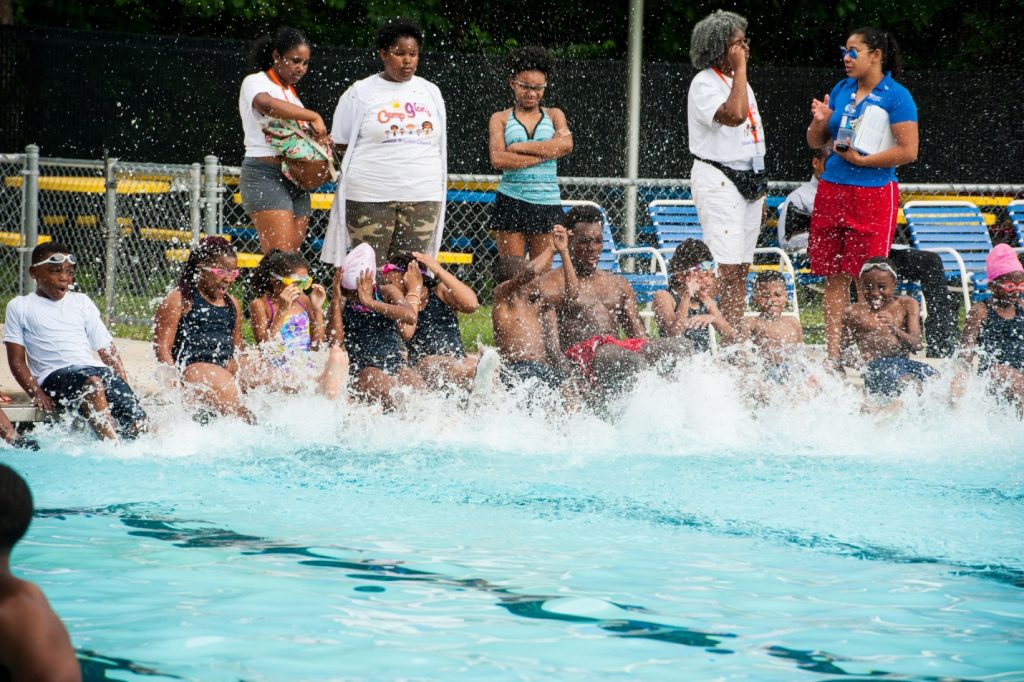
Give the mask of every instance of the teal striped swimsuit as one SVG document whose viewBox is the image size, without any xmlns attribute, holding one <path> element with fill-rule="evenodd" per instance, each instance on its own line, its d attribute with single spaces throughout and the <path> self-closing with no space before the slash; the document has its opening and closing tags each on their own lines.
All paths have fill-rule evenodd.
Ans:
<svg viewBox="0 0 1024 682">
<path fill-rule="evenodd" d="M 503 172 L 497 191 L 509 197 L 534 204 L 549 205 L 560 205 L 561 199 L 557 179 L 557 161 L 549 160 L 528 168 L 507 170 Z M 542 107 L 542 116 L 531 137 L 522 123 L 516 118 L 514 108 L 508 117 L 504 132 L 506 146 L 518 142 L 551 140 L 554 136 L 555 131 L 552 121 Z"/>
</svg>

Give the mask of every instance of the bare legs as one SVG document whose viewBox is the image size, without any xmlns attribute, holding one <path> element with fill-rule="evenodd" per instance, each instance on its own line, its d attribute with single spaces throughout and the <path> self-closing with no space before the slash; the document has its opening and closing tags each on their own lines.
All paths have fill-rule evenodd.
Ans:
<svg viewBox="0 0 1024 682">
<path fill-rule="evenodd" d="M 525 257 L 529 252 L 529 257 L 533 258 L 552 245 L 552 233 L 534 234 L 526 234 L 515 232 L 497 231 L 497 238 L 498 257 Z"/>
<path fill-rule="evenodd" d="M 278 249 L 282 251 L 299 251 L 304 240 L 308 227 L 309 216 L 296 217 L 289 210 L 268 210 L 255 212 L 251 216 L 259 237 L 261 251 L 265 254 L 274 249 Z"/>
<path fill-rule="evenodd" d="M 389 375 L 379 368 L 373 367 L 367 367 L 356 376 L 353 386 L 353 391 L 367 400 L 380 403 L 387 410 L 393 410 L 402 404 L 403 395 L 397 390 L 402 386 L 408 386 L 415 390 L 425 388 L 425 383 L 421 375 L 415 370 L 408 368 L 401 368 L 393 375 Z"/>
<path fill-rule="evenodd" d="M 842 317 L 844 309 L 850 305 L 850 286 L 852 278 L 844 272 L 826 277 L 823 298 L 825 331 L 828 355 L 829 360 L 833 362 L 838 361 L 841 355 Z"/>
<path fill-rule="evenodd" d="M 718 269 L 718 288 L 720 296 L 720 308 L 724 317 L 734 327 L 739 324 L 743 317 L 746 306 L 746 279 L 751 263 L 741 264 L 719 264 Z"/>
<path fill-rule="evenodd" d="M 118 440 L 115 423 L 109 409 L 104 382 L 99 376 L 89 376 L 86 381 L 86 385 L 82 394 L 83 401 L 82 410 L 89 424 L 100 438 L 110 440 Z"/>
<path fill-rule="evenodd" d="M 182 380 L 187 384 L 197 389 L 196 393 L 199 400 L 218 413 L 239 417 L 251 424 L 255 424 L 255 416 L 241 404 L 240 388 L 235 381 L 235 375 L 225 368 L 218 365 L 207 363 L 194 363 L 187 366 L 182 374 Z"/>
<path fill-rule="evenodd" d="M 337 400 L 344 390 L 349 371 L 349 359 L 346 350 L 342 347 L 332 345 L 329 347 L 327 364 L 320 378 L 320 392 L 329 400 Z"/>
</svg>

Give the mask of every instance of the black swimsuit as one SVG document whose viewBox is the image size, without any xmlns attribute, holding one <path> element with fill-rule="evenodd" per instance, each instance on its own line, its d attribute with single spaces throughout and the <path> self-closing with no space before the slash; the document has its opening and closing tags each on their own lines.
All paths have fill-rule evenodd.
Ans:
<svg viewBox="0 0 1024 682">
<path fill-rule="evenodd" d="M 377 367 L 390 375 L 403 365 L 399 337 L 395 321 L 381 314 L 368 309 L 356 303 L 345 304 L 342 315 L 345 347 L 349 357 L 350 374 L 355 375 L 367 367 Z"/>
<path fill-rule="evenodd" d="M 685 330 L 683 336 L 694 344 L 694 350 L 701 353 L 710 351 L 710 326 L 706 326 Z M 692 309 L 687 304 L 687 318 L 708 313 L 707 309 L 701 301 L 698 308 Z M 682 298 L 669 288 L 668 293 L 674 298 L 676 309 L 678 309 Z"/>
<path fill-rule="evenodd" d="M 193 295 L 191 309 L 180 318 L 172 348 L 172 356 L 176 365 L 181 368 L 196 363 L 207 363 L 225 367 L 234 356 L 234 332 L 236 320 L 236 307 L 230 299 L 226 299 L 226 305 L 216 306 L 208 302 L 197 290 Z"/>
<path fill-rule="evenodd" d="M 1024 372 L 1024 307 L 1019 302 L 1015 304 L 1015 316 L 1009 320 L 998 315 L 993 306 L 988 305 L 988 314 L 981 327 L 978 338 L 979 354 L 979 371 L 985 371 L 995 364 L 1003 364 Z"/>
<path fill-rule="evenodd" d="M 453 309 L 440 299 L 432 289 L 428 289 L 427 294 L 429 298 L 424 309 L 419 313 L 416 332 L 406 343 L 410 363 L 415 363 L 424 356 L 437 355 L 465 358 L 466 354 L 462 341 L 457 317 Z"/>
</svg>

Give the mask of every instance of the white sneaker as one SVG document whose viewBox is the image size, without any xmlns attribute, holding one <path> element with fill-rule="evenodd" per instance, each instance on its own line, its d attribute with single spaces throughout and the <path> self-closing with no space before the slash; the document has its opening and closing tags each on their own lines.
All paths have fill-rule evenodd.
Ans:
<svg viewBox="0 0 1024 682">
<path fill-rule="evenodd" d="M 495 382 L 500 366 L 500 357 L 495 348 L 485 348 L 482 352 L 478 361 L 475 372 L 473 386 L 473 393 L 476 395 L 489 395 L 493 390 Z"/>
</svg>

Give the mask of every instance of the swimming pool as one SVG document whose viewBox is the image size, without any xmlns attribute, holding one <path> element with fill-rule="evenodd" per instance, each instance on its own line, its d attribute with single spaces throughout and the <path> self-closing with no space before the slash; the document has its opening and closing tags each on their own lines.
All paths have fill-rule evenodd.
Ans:
<svg viewBox="0 0 1024 682">
<path fill-rule="evenodd" d="M 901 418 L 865 416 L 843 402 L 839 386 L 813 404 L 780 404 L 751 413 L 738 404 L 718 370 L 704 367 L 669 385 L 654 377 L 641 380 L 614 423 L 578 416 L 567 420 L 511 407 L 419 398 L 401 415 L 380 415 L 359 407 L 266 397 L 256 428 L 226 421 L 202 428 L 164 407 L 160 435 L 116 450 L 76 436 L 45 435 L 43 453 L 1 452 L 0 457 L 24 474 L 36 494 L 37 519 L 12 558 L 15 572 L 40 584 L 66 623 L 84 666 L 97 679 L 295 680 L 300 679 L 696 679 L 815 680 L 853 676 L 898 679 L 1024 679 L 1024 437 L 1020 423 L 976 395 L 957 413 L 925 398 Z"/>
</svg>

